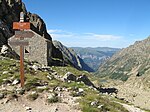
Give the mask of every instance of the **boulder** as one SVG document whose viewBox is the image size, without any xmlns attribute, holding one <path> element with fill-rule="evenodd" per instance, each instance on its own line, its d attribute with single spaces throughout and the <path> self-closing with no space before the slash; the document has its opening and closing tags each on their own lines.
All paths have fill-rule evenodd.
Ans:
<svg viewBox="0 0 150 112">
<path fill-rule="evenodd" d="M 19 57 L 12 49 L 9 45 L 4 44 L 4 46 L 3 44 L 1 50 L 0 54 L 3 56 L 12 58 L 19 59 Z"/>
<path fill-rule="evenodd" d="M 19 88 L 16 89 L 17 94 L 23 95 L 25 93 L 25 89 Z"/>
<path fill-rule="evenodd" d="M 57 72 L 53 72 L 52 75 L 58 75 L 58 73 Z"/>
<path fill-rule="evenodd" d="M 40 68 L 36 65 L 33 65 L 31 68 L 36 71 Z"/>
<path fill-rule="evenodd" d="M 84 90 L 83 88 L 79 88 L 78 90 L 81 94 L 82 92 L 83 94 Z"/>
<path fill-rule="evenodd" d="M 26 111 L 32 110 L 32 108 L 30 107 L 25 107 Z"/>
<path fill-rule="evenodd" d="M 93 101 L 92 103 L 91 101 L 91 106 L 96 106 L 98 103 L 98 101 Z"/>
<path fill-rule="evenodd" d="M 3 99 L 4 98 L 4 94 L 2 93 L 0 93 L 0 99 Z"/>
<path fill-rule="evenodd" d="M 54 103 L 58 102 L 58 98 L 57 94 L 53 93 L 49 93 L 47 96 L 47 99 L 48 103 Z"/>
<path fill-rule="evenodd" d="M 84 82 L 84 84 L 90 86 L 94 87 L 94 84 L 90 81 L 86 75 L 82 75 L 78 77 L 77 78 L 77 82 Z"/>
<path fill-rule="evenodd" d="M 63 80 L 66 81 L 70 80 L 71 81 L 76 81 L 76 77 L 73 73 L 69 72 L 68 72 L 63 76 Z"/>
<path fill-rule="evenodd" d="M 55 91 L 60 91 L 58 92 L 62 91 L 62 88 L 61 87 L 57 87 L 56 86 Z"/>
<path fill-rule="evenodd" d="M 104 106 L 102 105 L 100 105 L 96 108 L 100 109 Z"/>
<path fill-rule="evenodd" d="M 53 77 L 49 75 L 45 76 L 48 78 L 46 79 L 52 80 L 53 78 Z"/>
<path fill-rule="evenodd" d="M 9 72 L 10 71 L 5 71 L 1 74 L 8 74 Z"/>
<path fill-rule="evenodd" d="M 1 54 L 4 55 L 6 55 L 8 53 L 9 49 L 7 45 L 3 45 L 1 50 Z"/>
<path fill-rule="evenodd" d="M 20 80 L 19 79 L 15 79 L 12 83 L 12 85 L 16 85 L 20 83 Z"/>
<path fill-rule="evenodd" d="M 55 94 L 53 93 L 51 93 L 47 95 L 47 99 L 53 99 L 55 96 Z"/>
</svg>

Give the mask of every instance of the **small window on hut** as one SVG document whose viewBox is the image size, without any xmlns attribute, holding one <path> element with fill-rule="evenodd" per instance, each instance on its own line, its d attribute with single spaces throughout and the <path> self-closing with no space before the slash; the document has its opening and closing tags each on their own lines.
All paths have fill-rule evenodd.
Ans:
<svg viewBox="0 0 150 112">
<path fill-rule="evenodd" d="M 27 54 L 31 53 L 30 52 L 29 47 L 25 47 L 24 53 Z"/>
<path fill-rule="evenodd" d="M 26 48 L 25 50 L 25 54 L 29 54 L 29 52 Z"/>
</svg>

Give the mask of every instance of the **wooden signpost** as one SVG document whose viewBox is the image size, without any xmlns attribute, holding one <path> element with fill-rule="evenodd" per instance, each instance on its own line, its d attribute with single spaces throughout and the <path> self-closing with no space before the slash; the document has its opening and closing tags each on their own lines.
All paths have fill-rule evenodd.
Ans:
<svg viewBox="0 0 150 112">
<path fill-rule="evenodd" d="M 23 31 L 26 30 L 30 30 L 30 22 L 24 22 L 24 14 L 22 11 L 20 14 L 20 22 L 14 22 L 13 25 L 13 29 L 16 30 L 21 30 L 19 31 L 15 31 L 15 36 L 16 38 L 20 38 L 20 40 L 10 41 L 10 43 L 9 41 L 10 45 L 15 46 L 20 46 L 20 73 L 21 87 L 24 87 L 24 46 L 28 46 L 29 44 L 29 42 L 24 40 L 24 38 L 30 38 L 34 36 L 34 34 L 30 31 Z"/>
</svg>

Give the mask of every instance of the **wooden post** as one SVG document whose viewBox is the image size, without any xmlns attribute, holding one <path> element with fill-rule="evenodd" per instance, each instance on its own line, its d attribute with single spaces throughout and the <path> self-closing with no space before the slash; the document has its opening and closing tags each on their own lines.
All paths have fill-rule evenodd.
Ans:
<svg viewBox="0 0 150 112">
<path fill-rule="evenodd" d="M 29 38 L 33 37 L 34 34 L 32 32 L 28 31 L 23 31 L 25 30 L 29 30 L 30 28 L 30 23 L 28 22 L 24 22 L 24 15 L 22 11 L 20 14 L 20 22 L 13 22 L 13 29 L 16 29 L 21 31 L 17 31 L 15 32 L 16 38 L 20 38 L 20 40 L 14 41 L 10 41 L 10 44 L 13 45 L 20 46 L 20 76 L 21 86 L 23 89 L 25 80 L 24 71 L 24 46 L 27 46 L 28 44 L 28 42 L 24 41 L 24 38 L 27 38 L 25 37 Z"/>
<path fill-rule="evenodd" d="M 24 87 L 24 46 L 22 44 L 20 47 L 20 75 L 21 83 L 21 87 Z"/>
</svg>

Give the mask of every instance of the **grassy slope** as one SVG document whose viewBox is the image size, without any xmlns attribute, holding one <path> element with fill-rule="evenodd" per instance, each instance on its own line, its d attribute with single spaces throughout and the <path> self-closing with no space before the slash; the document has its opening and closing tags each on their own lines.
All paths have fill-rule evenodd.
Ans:
<svg viewBox="0 0 150 112">
<path fill-rule="evenodd" d="M 25 63 L 25 88 L 26 92 L 33 90 L 34 90 L 38 92 L 43 92 L 36 89 L 38 81 L 39 82 L 43 83 L 47 81 L 48 85 L 46 89 L 42 91 L 47 91 L 52 88 L 59 87 L 57 86 L 62 87 L 71 88 L 70 91 L 72 93 L 75 87 L 76 88 L 82 88 L 84 89 L 84 93 L 79 101 L 80 103 L 80 107 L 83 112 L 103 112 L 107 111 L 116 112 L 127 112 L 120 104 L 114 103 L 114 99 L 113 99 L 110 97 L 100 94 L 99 92 L 92 89 L 81 83 L 74 82 L 68 83 L 63 82 L 54 78 L 52 80 L 48 80 L 46 76 L 49 74 L 48 72 L 36 71 L 29 69 L 28 64 L 29 63 Z M 19 78 L 19 61 L 13 60 L 11 60 L 7 58 L 0 60 L 0 75 L 0 85 L 5 82 L 4 81 L 3 79 L 9 79 L 13 80 L 17 78 Z M 66 67 L 58 67 L 54 66 L 53 65 L 52 70 L 57 72 L 60 76 L 63 76 L 67 71 L 71 72 L 76 75 L 86 74 L 91 80 L 95 80 L 97 78 L 92 77 L 91 74 L 88 73 L 83 71 L 80 71 L 74 68 L 68 66 Z M 99 102 L 94 106 L 89 105 L 94 101 L 95 101 Z M 12 92 L 5 91 L 5 93 L 6 95 L 11 94 L 16 94 Z M 100 105 L 102 105 L 102 108 L 99 109 L 96 107 Z M 4 71 L 8 71 L 8 73 L 4 74 L 3 73 Z M 14 88 L 16 87 L 14 86 L 13 86 Z M 3 92 L 2 90 L 1 92 Z"/>
</svg>

